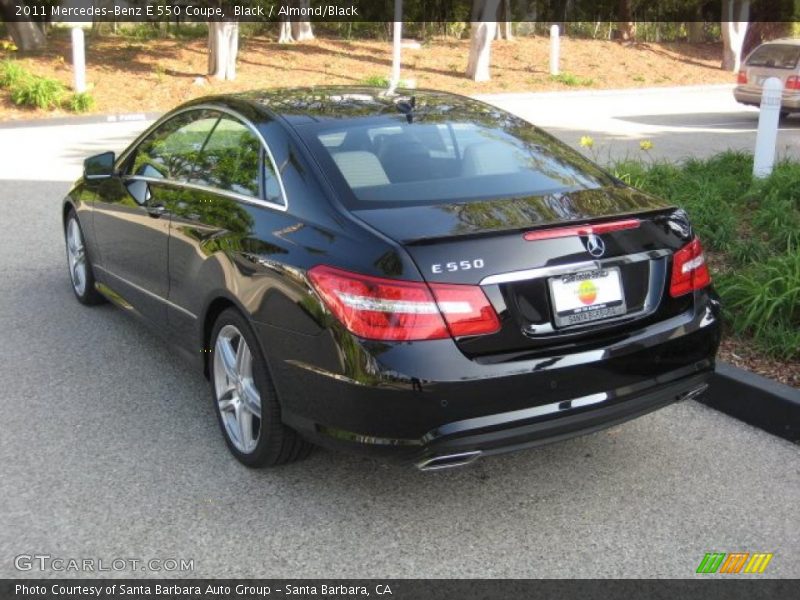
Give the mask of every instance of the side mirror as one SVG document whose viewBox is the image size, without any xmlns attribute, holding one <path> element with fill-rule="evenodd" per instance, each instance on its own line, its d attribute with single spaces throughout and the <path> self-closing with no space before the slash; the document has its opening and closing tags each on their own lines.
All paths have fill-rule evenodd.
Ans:
<svg viewBox="0 0 800 600">
<path fill-rule="evenodd" d="M 84 179 L 89 180 L 97 180 L 109 178 L 114 174 L 115 152 L 105 152 L 85 159 L 84 164 Z"/>
</svg>

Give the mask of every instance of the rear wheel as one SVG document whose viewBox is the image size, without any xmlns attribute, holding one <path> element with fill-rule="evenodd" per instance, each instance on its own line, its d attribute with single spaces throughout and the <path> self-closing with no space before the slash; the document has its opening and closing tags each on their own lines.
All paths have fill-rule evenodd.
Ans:
<svg viewBox="0 0 800 600">
<path fill-rule="evenodd" d="M 211 386 L 214 404 L 221 430 L 229 449 L 240 462 L 250 467 L 274 466 L 295 461 L 305 457 L 310 453 L 312 446 L 297 433 L 284 425 L 281 420 L 281 411 L 276 392 L 264 358 L 249 324 L 239 312 L 233 309 L 227 309 L 218 317 L 212 333 Z"/>
<path fill-rule="evenodd" d="M 74 211 L 70 211 L 65 228 L 65 239 L 69 273 L 73 291 L 80 302 L 87 305 L 96 305 L 105 301 L 104 297 L 96 290 L 92 266 L 86 249 L 85 240 L 80 224 Z"/>
</svg>

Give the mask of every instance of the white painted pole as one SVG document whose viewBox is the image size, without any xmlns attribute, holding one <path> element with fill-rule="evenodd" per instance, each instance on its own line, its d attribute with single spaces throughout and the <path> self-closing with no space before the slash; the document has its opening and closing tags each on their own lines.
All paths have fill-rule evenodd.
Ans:
<svg viewBox="0 0 800 600">
<path fill-rule="evenodd" d="M 764 82 L 763 86 L 758 127 L 754 157 L 754 166 L 753 175 L 757 178 L 766 178 L 771 174 L 774 166 L 781 101 L 783 82 L 778 77 L 771 77 Z"/>
<path fill-rule="evenodd" d="M 390 90 L 394 90 L 400 83 L 401 61 L 402 29 L 402 21 L 403 15 L 402 4 L 402 0 L 395 0 L 395 6 L 393 28 L 393 46 L 392 69 L 390 85 Z"/>
<path fill-rule="evenodd" d="M 74 91 L 80 93 L 86 91 L 85 54 L 84 33 L 82 28 L 76 27 L 71 30 L 72 50 L 72 62 L 74 74 Z"/>
<path fill-rule="evenodd" d="M 559 25 L 552 25 L 550 29 L 550 75 L 559 75 L 559 58 L 560 48 Z"/>
</svg>

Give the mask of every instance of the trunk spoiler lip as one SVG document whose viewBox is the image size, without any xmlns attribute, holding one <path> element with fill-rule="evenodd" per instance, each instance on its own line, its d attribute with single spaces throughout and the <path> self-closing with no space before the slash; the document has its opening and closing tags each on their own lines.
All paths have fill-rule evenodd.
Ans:
<svg viewBox="0 0 800 600">
<path fill-rule="evenodd" d="M 561 228 L 575 228 L 595 226 L 611 221 L 634 219 L 641 221 L 652 220 L 670 215 L 680 208 L 674 205 L 668 205 L 657 208 L 649 208 L 638 211 L 634 210 L 594 217 L 581 216 L 574 219 L 559 220 L 530 225 L 525 227 L 512 227 L 507 229 L 501 228 L 460 234 L 440 236 L 429 236 L 397 240 L 402 244 L 408 246 L 419 246 L 459 240 L 463 241 L 491 237 L 495 235 L 503 235 L 524 234 L 544 230 L 553 230 Z"/>
<path fill-rule="evenodd" d="M 627 218 L 625 219 L 596 223 L 585 223 L 577 225 L 560 226 L 552 228 L 545 228 L 532 230 L 524 233 L 523 238 L 527 241 L 537 241 L 561 238 L 566 237 L 587 236 L 638 228 L 641 224 L 641 219 L 637 218 Z"/>
</svg>

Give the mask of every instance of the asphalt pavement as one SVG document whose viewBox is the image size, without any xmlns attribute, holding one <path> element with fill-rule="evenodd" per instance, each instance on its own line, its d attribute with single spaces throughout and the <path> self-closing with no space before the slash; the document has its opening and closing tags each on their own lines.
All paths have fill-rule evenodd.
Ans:
<svg viewBox="0 0 800 600">
<path fill-rule="evenodd" d="M 607 431 L 516 454 L 488 458 L 463 469 L 428 473 L 321 450 L 305 461 L 275 470 L 251 471 L 238 464 L 227 452 L 216 424 L 206 381 L 123 311 L 109 306 L 86 308 L 73 299 L 65 264 L 59 206 L 83 155 L 105 149 L 121 149 L 143 123 L 0 129 L 0 200 L 2 207 L 0 282 L 0 401 L 4 418 L 0 435 L 0 577 L 59 576 L 61 572 L 17 571 L 14 557 L 44 553 L 59 558 L 194 560 L 194 570 L 181 576 L 346 577 L 692 577 L 705 552 L 761 551 L 775 553 L 764 576 L 800 577 L 800 541 L 797 506 L 800 499 L 800 448 L 694 402 L 681 403 Z M 116 576 L 165 575 L 154 572 L 122 570 Z"/>
</svg>

